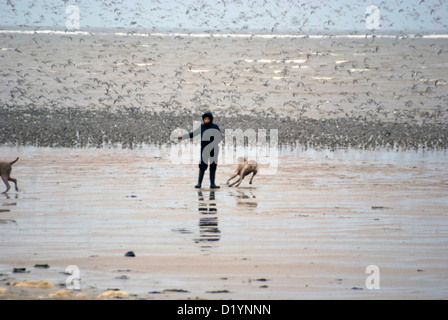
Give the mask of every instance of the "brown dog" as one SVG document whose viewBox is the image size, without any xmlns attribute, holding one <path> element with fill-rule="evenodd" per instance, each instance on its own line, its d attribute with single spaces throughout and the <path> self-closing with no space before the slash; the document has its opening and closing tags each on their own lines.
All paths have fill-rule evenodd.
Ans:
<svg viewBox="0 0 448 320">
<path fill-rule="evenodd" d="M 12 169 L 12 165 L 16 162 L 17 162 L 19 158 L 18 158 L 12 162 L 0 162 L 0 175 L 5 184 L 7 188 L 5 192 L 2 193 L 5 194 L 10 190 L 10 186 L 8 181 L 10 181 L 14 182 L 15 186 L 15 190 L 18 191 L 17 182 L 18 181 L 10 176 Z"/>
<path fill-rule="evenodd" d="M 234 174 L 231 178 L 228 179 L 227 184 L 229 184 L 229 181 L 236 177 L 237 175 L 240 178 L 228 186 L 232 187 L 234 184 L 237 188 L 240 185 L 245 176 L 250 175 L 248 174 L 252 173 L 252 176 L 249 183 L 252 184 L 253 179 L 254 177 L 258 172 L 258 165 L 256 161 L 248 161 L 246 157 L 242 158 L 239 158 L 239 162 L 240 162 Z"/>
</svg>

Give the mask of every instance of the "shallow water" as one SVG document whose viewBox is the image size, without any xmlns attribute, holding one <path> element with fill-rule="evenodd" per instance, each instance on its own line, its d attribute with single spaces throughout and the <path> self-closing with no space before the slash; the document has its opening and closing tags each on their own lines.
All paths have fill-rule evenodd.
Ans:
<svg viewBox="0 0 448 320">
<path fill-rule="evenodd" d="M 231 165 L 219 165 L 217 179 L 222 187 L 217 191 L 193 189 L 197 175 L 197 164 L 172 164 L 168 147 L 146 146 L 135 150 L 114 148 L 92 149 L 64 149 L 21 147 L 0 147 L 1 161 L 21 157 L 14 167 L 12 176 L 18 179 L 20 192 L 11 191 L 6 195 L 0 194 L 0 274 L 0 286 L 15 290 L 5 284 L 13 279 L 49 280 L 64 287 L 67 275 L 63 273 L 68 265 L 77 265 L 81 273 L 81 291 L 93 298 L 108 288 L 117 288 L 133 294 L 138 298 L 283 299 L 330 298 L 447 298 L 448 234 L 448 158 L 445 152 L 405 152 L 342 150 L 337 151 L 290 149 L 281 149 L 279 153 L 279 168 L 275 176 L 260 172 L 249 186 L 247 177 L 238 189 L 223 185 L 235 168 Z M 366 268 L 375 264 L 381 269 L 381 289 L 372 291 L 366 288 Z M 13 267 L 26 267 L 29 273 L 12 273 Z M 36 263 L 49 263 L 50 269 L 33 268 Z M 136 258 L 123 257 L 127 251 L 135 251 Z M 30 288 L 28 295 L 35 298 L 47 292 L 37 294 Z M 185 293 L 166 291 L 174 288 L 189 291 Z M 207 174 L 203 186 L 209 184 Z"/>
</svg>

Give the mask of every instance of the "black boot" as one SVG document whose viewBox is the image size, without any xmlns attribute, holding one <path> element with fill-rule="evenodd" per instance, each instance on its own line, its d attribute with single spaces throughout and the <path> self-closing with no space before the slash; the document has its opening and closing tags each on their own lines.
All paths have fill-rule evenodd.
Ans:
<svg viewBox="0 0 448 320">
<path fill-rule="evenodd" d="M 210 188 L 220 188 L 220 186 L 215 185 L 215 179 L 216 169 L 214 170 L 210 170 Z"/>
<path fill-rule="evenodd" d="M 205 172 L 205 170 L 200 169 L 199 172 L 198 180 L 198 184 L 194 186 L 196 187 L 194 188 L 201 188 L 202 182 Z"/>
</svg>

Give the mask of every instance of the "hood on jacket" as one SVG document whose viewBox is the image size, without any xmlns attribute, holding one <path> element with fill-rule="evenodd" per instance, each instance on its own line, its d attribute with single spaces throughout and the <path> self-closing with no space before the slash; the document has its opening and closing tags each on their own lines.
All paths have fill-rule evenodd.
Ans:
<svg viewBox="0 0 448 320">
<path fill-rule="evenodd" d="M 202 120 L 204 120 L 205 117 L 209 117 L 210 119 L 210 123 L 208 124 L 212 124 L 213 122 L 213 116 L 211 112 L 209 111 L 205 112 L 202 116 Z"/>
</svg>

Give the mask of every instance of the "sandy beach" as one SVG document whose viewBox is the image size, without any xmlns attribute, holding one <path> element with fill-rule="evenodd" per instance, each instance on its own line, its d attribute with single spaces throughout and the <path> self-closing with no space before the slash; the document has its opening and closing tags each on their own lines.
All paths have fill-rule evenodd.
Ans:
<svg viewBox="0 0 448 320">
<path fill-rule="evenodd" d="M 0 299 L 422 299 L 448 299 L 448 182 L 447 39 L 414 37 L 335 37 L 311 38 L 162 35 L 0 32 L 0 85 L 0 161 L 20 160 L 14 164 L 12 175 L 18 179 L 19 190 L 0 195 Z M 234 163 L 219 163 L 217 174 L 220 190 L 196 189 L 197 162 L 179 163 L 172 159 L 176 129 L 190 131 L 206 110 L 211 110 L 222 130 L 278 130 L 276 171 L 263 166 L 251 186 L 247 177 L 238 189 L 224 186 L 236 167 Z M 366 284 L 373 265 L 376 289 Z M 208 185 L 208 172 L 203 185 Z"/>
<path fill-rule="evenodd" d="M 172 164 L 169 147 L 147 147 L 137 149 L 63 149 L 24 147 L 0 147 L 1 154 L 20 157 L 13 170 L 21 191 L 0 196 L 0 226 L 1 230 L 0 285 L 2 299 L 105 299 L 104 293 L 110 288 L 123 295 L 114 299 L 445 299 L 448 291 L 447 272 L 448 199 L 447 160 L 445 152 L 335 151 L 281 149 L 277 175 L 258 174 L 252 186 L 245 180 L 238 189 L 223 185 L 235 168 L 229 164 L 219 167 L 217 181 L 222 187 L 216 191 L 194 189 L 197 166 Z M 380 272 L 380 289 L 368 289 L 366 267 L 376 265 Z M 79 290 L 67 290 L 67 266 L 79 267 Z M 20 286 L 20 281 L 48 281 L 45 288 Z M 136 257 L 124 256 L 131 250 Z"/>
</svg>

